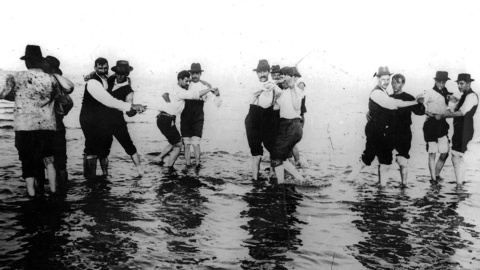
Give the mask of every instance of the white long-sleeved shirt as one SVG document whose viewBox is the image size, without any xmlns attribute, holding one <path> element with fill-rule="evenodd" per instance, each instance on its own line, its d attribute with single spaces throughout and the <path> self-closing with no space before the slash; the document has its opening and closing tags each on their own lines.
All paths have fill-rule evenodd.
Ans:
<svg viewBox="0 0 480 270">
<path fill-rule="evenodd" d="M 222 100 L 220 96 L 217 96 L 210 92 L 209 93 L 198 98 L 200 100 L 202 100 L 206 102 L 209 98 L 210 100 L 212 95 L 214 98 L 214 102 L 217 107 L 220 107 L 222 103 Z M 204 90 L 209 88 L 201 82 L 194 83 L 196 82 L 190 82 L 189 86 L 188 91 L 199 91 Z"/>
<path fill-rule="evenodd" d="M 251 89 L 250 94 L 251 94 L 250 103 L 251 104 L 257 105 L 263 108 L 267 108 L 271 106 L 274 101 L 275 101 L 273 96 L 274 92 L 274 89 L 276 93 L 281 93 L 282 91 L 276 84 L 270 81 L 266 81 L 268 82 L 258 82 L 258 85 Z"/>
<path fill-rule="evenodd" d="M 185 100 L 188 99 L 196 100 L 200 99 L 200 95 L 199 91 L 186 90 L 177 85 L 173 90 L 169 91 L 168 90 L 170 102 L 168 103 L 161 97 L 160 111 L 163 111 L 171 115 L 176 115 L 180 114 L 183 110 L 185 106 Z"/>
<path fill-rule="evenodd" d="M 405 102 L 404 101 L 390 97 L 385 89 L 379 88 L 382 90 L 380 91 L 374 91 L 370 94 L 370 98 L 381 107 L 391 110 L 396 110 L 401 104 Z"/>
<path fill-rule="evenodd" d="M 130 103 L 119 100 L 115 98 L 110 94 L 106 91 L 104 85 L 97 81 L 92 79 L 87 82 L 87 90 L 92 96 L 94 98 L 105 106 L 116 109 L 126 112 L 130 110 L 132 105 Z"/>
</svg>

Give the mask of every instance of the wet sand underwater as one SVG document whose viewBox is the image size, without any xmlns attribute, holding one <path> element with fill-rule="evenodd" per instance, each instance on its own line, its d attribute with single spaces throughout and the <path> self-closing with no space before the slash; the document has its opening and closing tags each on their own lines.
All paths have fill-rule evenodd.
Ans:
<svg viewBox="0 0 480 270">
<path fill-rule="evenodd" d="M 223 104 L 218 110 L 211 102 L 206 104 L 201 168 L 187 168 L 182 155 L 177 162 L 175 174 L 150 162 L 167 142 L 156 126 L 155 102 L 161 98 L 161 86 L 151 81 L 133 81 L 137 102 L 147 104 L 150 109 L 143 114 L 127 119 L 131 135 L 144 163 L 146 173 L 143 178 L 135 178 L 133 163 L 115 140 L 109 157 L 111 178 L 86 181 L 82 174 L 82 156 L 84 141 L 78 118 L 84 86 L 77 77 L 74 95 L 75 107 L 64 120 L 67 127 L 68 167 L 70 178 L 66 194 L 33 200 L 28 198 L 24 182 L 20 180 L 21 168 L 14 142 L 12 103 L 0 101 L 0 150 L 2 154 L 0 161 L 0 269 L 480 269 L 480 168 L 480 145 L 477 133 L 466 157 L 468 167 L 465 185 L 457 190 L 450 157 L 442 173 L 444 180 L 437 185 L 430 184 L 425 145 L 421 128 L 425 118 L 413 116 L 413 136 L 408 187 L 404 189 L 399 188 L 400 178 L 397 164 L 392 165 L 386 187 L 377 187 L 376 163 L 363 171 L 355 182 L 344 180 L 363 149 L 366 101 L 357 102 L 355 94 L 347 96 L 331 95 L 328 103 L 312 91 L 307 97 L 307 113 L 303 139 L 299 147 L 305 162 L 303 172 L 312 177 L 319 187 L 293 187 L 279 188 L 268 183 L 264 170 L 260 181 L 252 182 L 250 175 L 250 156 L 243 122 L 248 110 L 248 102 L 242 91 L 248 86 L 221 84 Z M 262 169 L 268 168 L 268 155 L 266 151 Z M 310 89 L 321 88 L 326 86 L 311 84 Z"/>
</svg>

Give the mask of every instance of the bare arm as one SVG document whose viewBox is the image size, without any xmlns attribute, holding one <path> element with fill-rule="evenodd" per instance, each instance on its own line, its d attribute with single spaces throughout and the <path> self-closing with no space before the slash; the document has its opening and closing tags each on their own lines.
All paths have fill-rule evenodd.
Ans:
<svg viewBox="0 0 480 270">
<path fill-rule="evenodd" d="M 60 86 L 64 89 L 67 94 L 68 94 L 72 93 L 74 89 L 74 85 L 73 82 L 72 82 L 66 78 L 58 74 L 54 73 L 55 74 L 52 74 L 57 80 L 58 81 Z"/>
</svg>

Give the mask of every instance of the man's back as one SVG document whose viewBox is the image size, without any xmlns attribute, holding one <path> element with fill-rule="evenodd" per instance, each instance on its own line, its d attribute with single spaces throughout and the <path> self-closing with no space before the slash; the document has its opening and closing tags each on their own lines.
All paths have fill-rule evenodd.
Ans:
<svg viewBox="0 0 480 270">
<path fill-rule="evenodd" d="M 15 131 L 44 130 L 56 130 L 56 126 L 53 97 L 54 91 L 58 90 L 58 83 L 54 77 L 38 69 L 31 69 L 27 71 L 18 72 L 14 77 L 15 104 L 14 113 L 14 127 Z"/>
</svg>

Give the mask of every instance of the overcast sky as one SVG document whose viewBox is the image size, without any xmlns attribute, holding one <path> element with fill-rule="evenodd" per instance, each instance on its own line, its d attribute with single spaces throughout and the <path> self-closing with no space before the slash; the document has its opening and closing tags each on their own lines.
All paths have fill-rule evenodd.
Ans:
<svg viewBox="0 0 480 270">
<path fill-rule="evenodd" d="M 473 1 L 271 1 L 198 1 L 139 1 L 11 1 L 3 4 L 4 12 L 0 18 L 3 28 L 0 56 L 0 68 L 10 70 L 24 70 L 24 63 L 18 59 L 24 54 L 25 44 L 37 44 L 41 46 L 44 56 L 53 55 L 60 59 L 62 71 L 67 74 L 83 73 L 92 69 L 94 60 L 100 56 L 106 57 L 112 66 L 119 59 L 129 60 L 137 73 L 147 76 L 160 76 L 188 68 L 192 62 L 200 62 L 204 68 L 221 75 L 232 73 L 239 74 L 247 73 L 256 67 L 259 59 L 268 59 L 271 64 L 293 65 L 310 52 L 298 68 L 314 73 L 321 73 L 318 67 L 328 66 L 360 76 L 371 77 L 379 65 L 387 65 L 395 72 L 415 72 L 416 76 L 426 76 L 430 79 L 436 70 L 448 70 L 455 78 L 457 72 L 470 72 L 474 78 L 480 78 L 480 50 L 478 5 Z"/>
</svg>

